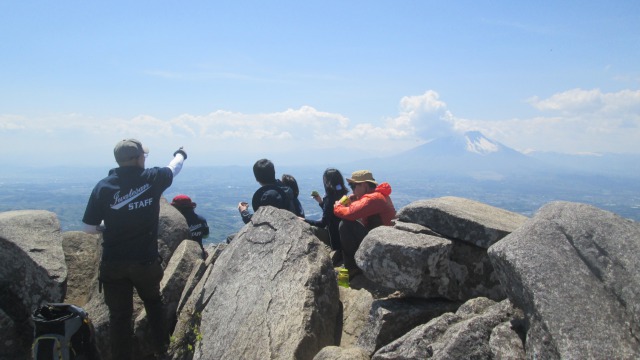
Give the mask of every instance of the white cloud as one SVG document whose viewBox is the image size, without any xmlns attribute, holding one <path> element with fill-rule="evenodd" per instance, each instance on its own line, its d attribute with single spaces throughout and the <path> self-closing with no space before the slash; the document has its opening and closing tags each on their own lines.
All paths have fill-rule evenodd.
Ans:
<svg viewBox="0 0 640 360">
<path fill-rule="evenodd" d="M 388 121 L 389 126 L 402 131 L 405 137 L 416 137 L 425 140 L 433 139 L 451 134 L 454 129 L 454 123 L 453 118 L 447 108 L 447 104 L 439 99 L 439 94 L 432 90 L 428 90 L 424 94 L 417 96 L 405 96 L 400 101 L 400 114 L 395 118 Z"/>
<path fill-rule="evenodd" d="M 205 115 L 184 114 L 170 119 L 161 119 L 147 115 L 140 115 L 129 119 L 109 118 L 102 119 L 76 114 L 70 114 L 31 118 L 6 115 L 0 118 L 0 138 L 20 138 L 24 150 L 17 150 L 35 157 L 35 144 L 48 143 L 51 150 L 49 155 L 61 159 L 73 151 L 64 145 L 74 139 L 88 150 L 76 158 L 91 158 L 91 152 L 100 151 L 107 154 L 118 140 L 131 137 L 141 139 L 151 150 L 151 155 L 170 153 L 180 145 L 206 156 L 208 163 L 234 163 L 234 159 L 242 156 L 253 159 L 265 153 L 286 154 L 290 157 L 304 157 L 320 149 L 343 147 L 355 153 L 362 150 L 374 155 L 395 149 L 399 140 L 409 135 L 408 131 L 395 128 L 392 123 L 379 125 L 366 123 L 354 124 L 344 115 L 320 111 L 310 106 L 304 106 L 298 109 L 288 109 L 281 112 L 256 114 L 249 114 L 219 110 Z M 373 141 L 377 146 L 371 147 Z"/>
<path fill-rule="evenodd" d="M 575 111 L 580 112 L 588 111 L 600 107 L 600 103 L 601 98 L 599 90 L 591 90 L 587 91 L 580 89 L 574 89 L 562 93 L 556 94 L 547 99 L 541 100 L 537 97 L 532 97 L 528 102 L 537 109 L 542 111 L 549 110 L 557 110 L 567 112 Z"/>
<path fill-rule="evenodd" d="M 528 102 L 537 109 L 543 111 L 559 111 L 566 114 L 580 114 L 589 115 L 595 112 L 600 113 L 607 113 L 618 114 L 623 113 L 629 110 L 636 111 L 640 108 L 640 90 L 635 91 L 631 90 L 624 90 L 614 93 L 603 93 L 598 89 L 589 90 L 577 89 L 572 89 L 561 93 L 555 94 L 548 98 L 540 100 L 538 97 L 532 97 Z"/>
<path fill-rule="evenodd" d="M 535 97 L 529 100 L 532 106 L 551 115 L 526 119 L 494 120 L 488 121 L 465 119 L 455 119 L 455 127 L 461 131 L 480 130 L 486 135 L 507 145 L 522 151 L 536 150 L 575 153 L 608 152 L 639 153 L 638 141 L 640 137 L 640 91 L 624 90 L 613 93 L 604 93 L 597 89 L 592 90 L 572 89 L 544 99 Z"/>
<path fill-rule="evenodd" d="M 401 112 L 406 113 L 412 114 L 417 113 L 431 113 L 436 112 L 447 107 L 445 103 L 439 99 L 439 94 L 432 90 L 428 90 L 425 94 L 418 96 L 405 96 L 400 100 Z"/>
<path fill-rule="evenodd" d="M 0 115 L 0 131 L 4 131 L 17 130 L 24 129 L 25 125 L 24 124 L 24 117 L 15 115 Z"/>
<path fill-rule="evenodd" d="M 112 161 L 110 151 L 117 140 L 130 137 L 138 138 L 151 148 L 151 154 L 170 154 L 180 145 L 199 154 L 200 164 L 236 163 L 242 159 L 246 163 L 253 162 L 255 158 L 272 154 L 282 154 L 288 158 L 303 159 L 323 155 L 325 150 L 343 149 L 361 157 L 382 156 L 411 148 L 421 142 L 458 132 L 479 130 L 489 137 L 521 151 L 533 150 L 577 153 L 582 152 L 639 152 L 637 143 L 640 138 L 640 91 L 626 90 L 613 93 L 604 93 L 599 90 L 572 89 L 543 99 L 531 98 L 529 103 L 545 115 L 532 118 L 515 118 L 504 120 L 458 119 L 434 90 L 430 90 L 421 95 L 403 97 L 399 102 L 398 116 L 384 118 L 377 122 L 355 123 L 342 114 L 320 111 L 310 106 L 270 113 L 250 114 L 220 110 L 204 115 L 185 114 L 169 119 L 160 119 L 144 114 L 129 119 L 115 118 L 99 118 L 78 114 L 57 114 L 45 116 L 0 115 L 0 141 L 13 151 L 21 154 L 26 163 L 30 155 L 46 163 L 62 159 L 74 162 Z M 43 154 L 54 160 L 42 159 Z M 46 143 L 47 152 L 41 151 Z"/>
</svg>

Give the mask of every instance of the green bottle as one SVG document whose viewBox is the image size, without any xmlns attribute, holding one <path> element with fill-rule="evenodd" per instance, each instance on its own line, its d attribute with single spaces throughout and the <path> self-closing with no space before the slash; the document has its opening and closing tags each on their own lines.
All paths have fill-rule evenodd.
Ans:
<svg viewBox="0 0 640 360">
<path fill-rule="evenodd" d="M 343 267 L 339 270 L 337 281 L 338 281 L 338 285 L 347 288 L 349 288 L 349 278 L 348 269 L 347 269 Z"/>
</svg>

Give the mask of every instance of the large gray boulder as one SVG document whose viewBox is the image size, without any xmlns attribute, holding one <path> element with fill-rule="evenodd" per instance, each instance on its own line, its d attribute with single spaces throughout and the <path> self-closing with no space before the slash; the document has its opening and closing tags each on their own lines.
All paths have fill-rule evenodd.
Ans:
<svg viewBox="0 0 640 360">
<path fill-rule="evenodd" d="M 167 322 L 171 328 L 175 325 L 177 309 L 184 289 L 191 274 L 201 260 L 202 252 L 199 244 L 192 240 L 184 240 L 178 247 L 174 253 L 166 269 L 162 280 L 160 286 L 167 313 Z"/>
<path fill-rule="evenodd" d="M 33 335 L 33 325 L 30 317 L 33 311 L 41 305 L 48 302 L 61 302 L 66 294 L 67 272 L 62 245 L 62 237 L 60 231 L 60 225 L 55 213 L 39 210 L 19 210 L 0 213 L 0 284 L 0 323 L 0 337 L 4 346 L 0 346 L 0 359 L 27 359 Z"/>
<path fill-rule="evenodd" d="M 217 260 L 228 244 L 220 244 L 209 244 L 206 249 L 209 255 L 205 261 L 201 260 L 197 261 L 189 277 L 181 295 L 177 310 L 177 321 L 173 332 L 169 350 L 170 358 L 174 360 L 188 360 L 192 359 L 196 344 L 203 340 L 200 331 L 200 326 L 202 311 L 204 307 L 203 300 L 203 289 L 210 275 Z"/>
<path fill-rule="evenodd" d="M 427 200 L 422 200 L 411 203 L 400 210 L 397 215 L 399 221 L 419 224 L 429 228 L 445 237 L 460 240 L 486 249 L 493 244 L 516 229 L 527 220 L 525 216 L 502 209 L 468 199 L 456 197 L 443 197 Z"/>
<path fill-rule="evenodd" d="M 362 242 L 355 256 L 356 262 L 367 278 L 385 287 L 403 292 L 408 296 L 436 297 L 447 293 L 449 281 L 448 277 L 449 269 L 449 254 L 452 246 L 451 241 L 439 237 L 402 231 L 386 226 L 381 226 L 370 231 Z"/>
<path fill-rule="evenodd" d="M 67 293 L 64 302 L 73 304 L 82 307 L 88 302 L 92 290 L 97 283 L 97 279 L 101 253 L 102 253 L 101 241 L 101 235 L 93 235 L 78 231 L 62 232 L 63 242 L 63 248 L 68 271 Z"/>
<path fill-rule="evenodd" d="M 342 332 L 339 344 L 343 348 L 355 346 L 360 338 L 366 330 L 369 319 L 371 308 L 374 300 L 372 295 L 366 289 L 358 289 L 339 287 L 340 296 L 340 300 L 342 304 Z"/>
<path fill-rule="evenodd" d="M 163 261 L 163 267 L 167 266 L 168 262 L 171 258 L 173 253 L 183 240 L 190 239 L 190 234 L 186 220 L 182 214 L 163 197 L 161 197 L 160 204 L 160 208 L 158 232 L 158 247 L 159 253 Z"/>
<path fill-rule="evenodd" d="M 198 273 L 204 270 L 198 283 L 192 290 L 191 295 L 187 297 L 185 301 L 179 304 L 179 311 L 176 325 L 173 332 L 169 350 L 170 358 L 174 360 L 189 360 L 193 358 L 195 346 L 202 340 L 200 331 L 200 327 L 202 311 L 204 307 L 203 299 L 204 287 L 213 269 L 213 266 L 206 266 L 200 261 L 193 270 L 189 278 L 195 282 L 198 277 Z"/>
<path fill-rule="evenodd" d="M 526 353 L 528 358 L 597 359 L 613 358 L 620 359 L 636 359 L 640 357 L 639 337 L 640 309 L 640 224 L 585 204 L 562 202 L 555 202 L 546 205 L 539 210 L 532 219 L 489 249 L 489 254 L 511 301 L 525 312 L 527 319 Z"/>
<path fill-rule="evenodd" d="M 465 301 L 472 298 L 482 296 L 497 300 L 505 299 L 505 293 L 494 271 L 485 249 L 460 241 L 443 238 L 421 230 L 418 225 L 410 227 L 408 222 L 396 227 L 381 226 L 370 231 L 361 244 L 356 254 L 356 262 L 368 279 L 386 288 L 398 291 L 405 295 L 426 298 L 444 298 L 454 301 Z"/>
<path fill-rule="evenodd" d="M 487 298 L 477 298 L 468 301 L 454 313 L 449 312 L 413 329 L 400 338 L 377 351 L 372 358 L 373 360 L 410 359 L 492 359 L 497 358 L 490 345 L 490 339 L 494 329 L 506 321 L 523 316 L 507 299 L 497 303 Z"/>
<path fill-rule="evenodd" d="M 225 249 L 228 244 L 220 243 L 218 244 L 209 244 L 206 250 L 209 255 L 205 260 L 197 261 L 192 270 L 182 291 L 176 312 L 177 316 L 179 317 L 183 309 L 192 296 L 195 290 L 199 285 L 202 278 L 206 271 L 212 267 L 224 249 Z"/>
<path fill-rule="evenodd" d="M 337 281 L 328 252 L 325 247 L 312 233 L 308 225 L 289 212 L 265 205 L 253 215 L 251 222 L 244 226 L 231 243 L 221 254 L 207 280 L 202 296 L 204 307 L 200 329 L 203 339 L 196 344 L 194 359 L 312 359 L 324 346 L 335 345 L 339 308 Z"/>
</svg>

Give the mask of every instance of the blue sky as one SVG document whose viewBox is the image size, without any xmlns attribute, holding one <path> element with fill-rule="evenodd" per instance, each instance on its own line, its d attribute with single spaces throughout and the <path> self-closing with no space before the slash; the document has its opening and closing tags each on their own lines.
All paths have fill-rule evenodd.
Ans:
<svg viewBox="0 0 640 360">
<path fill-rule="evenodd" d="M 41 166 L 58 165 L 113 165 L 112 148 L 122 138 L 136 137 L 151 149 L 149 165 L 163 165 L 180 144 L 186 147 L 193 165 L 250 164 L 266 156 L 281 164 L 322 163 L 395 154 L 444 135 L 476 130 L 519 151 L 552 151 L 574 153 L 640 153 L 640 1 L 307 1 L 109 1 L 25 1 L 0 2 L 0 141 L 9 164 Z"/>
</svg>

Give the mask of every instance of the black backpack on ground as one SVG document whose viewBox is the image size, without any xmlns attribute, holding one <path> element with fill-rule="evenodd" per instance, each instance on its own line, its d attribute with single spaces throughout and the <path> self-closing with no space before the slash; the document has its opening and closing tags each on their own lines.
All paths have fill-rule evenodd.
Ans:
<svg viewBox="0 0 640 360">
<path fill-rule="evenodd" d="M 50 303 L 36 309 L 31 316 L 35 327 L 32 348 L 33 360 L 55 359 L 72 360 L 95 360 L 99 358 L 95 344 L 94 329 L 86 312 L 81 308 L 75 305 L 58 303 Z"/>
</svg>

